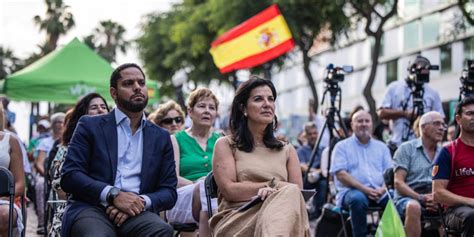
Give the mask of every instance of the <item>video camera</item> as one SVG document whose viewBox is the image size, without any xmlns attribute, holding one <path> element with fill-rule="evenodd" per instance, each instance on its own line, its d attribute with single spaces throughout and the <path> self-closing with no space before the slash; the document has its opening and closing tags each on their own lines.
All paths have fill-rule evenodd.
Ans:
<svg viewBox="0 0 474 237">
<path fill-rule="evenodd" d="M 467 60 L 467 68 L 463 70 L 463 72 L 460 79 L 463 86 L 474 86 L 474 60 Z"/>
<path fill-rule="evenodd" d="M 426 58 L 419 55 L 418 55 L 413 63 L 407 68 L 408 72 L 407 82 L 412 83 L 416 85 L 421 85 L 429 82 L 429 71 L 432 70 L 439 70 L 439 66 L 437 65 L 431 65 L 429 60 Z"/>
<path fill-rule="evenodd" d="M 463 94 L 465 97 L 472 96 L 474 95 L 474 60 L 467 60 L 467 68 L 464 69 L 460 78 L 461 83 L 462 85 L 460 89 L 460 101 Z"/>
<path fill-rule="evenodd" d="M 351 66 L 334 67 L 334 65 L 333 64 L 329 64 L 326 69 L 327 69 L 327 75 L 325 79 L 323 80 L 327 83 L 332 84 L 336 84 L 339 82 L 345 81 L 344 80 L 344 73 L 348 73 L 353 72 L 353 67 Z"/>
</svg>

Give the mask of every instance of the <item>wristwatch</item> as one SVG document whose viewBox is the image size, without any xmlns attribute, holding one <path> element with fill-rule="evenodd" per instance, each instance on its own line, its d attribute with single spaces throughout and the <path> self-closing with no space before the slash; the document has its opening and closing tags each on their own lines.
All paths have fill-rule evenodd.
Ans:
<svg viewBox="0 0 474 237">
<path fill-rule="evenodd" d="M 107 194 L 106 199 L 106 200 L 109 205 L 113 205 L 113 202 L 115 198 L 119 195 L 120 189 L 116 187 L 112 187 Z"/>
</svg>

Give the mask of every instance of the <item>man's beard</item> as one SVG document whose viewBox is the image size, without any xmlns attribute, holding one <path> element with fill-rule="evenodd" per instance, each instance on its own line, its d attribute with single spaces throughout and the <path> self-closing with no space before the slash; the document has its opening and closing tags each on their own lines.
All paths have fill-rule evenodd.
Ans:
<svg viewBox="0 0 474 237">
<path fill-rule="evenodd" d="M 148 98 L 146 95 L 144 100 L 140 102 L 134 102 L 130 100 L 126 100 L 118 96 L 117 99 L 117 105 L 118 105 L 122 108 L 128 111 L 136 113 L 139 112 L 143 111 L 146 106 L 148 102 Z"/>
</svg>

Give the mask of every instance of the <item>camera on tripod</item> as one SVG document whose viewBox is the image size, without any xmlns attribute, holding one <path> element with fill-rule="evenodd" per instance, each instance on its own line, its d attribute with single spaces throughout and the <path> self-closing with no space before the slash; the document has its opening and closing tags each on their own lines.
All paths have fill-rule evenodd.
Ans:
<svg viewBox="0 0 474 237">
<path fill-rule="evenodd" d="M 340 67 L 334 67 L 334 65 L 333 64 L 329 64 L 326 69 L 327 69 L 327 75 L 325 79 L 324 80 L 326 83 L 333 84 L 344 81 L 344 78 L 345 74 L 343 73 L 348 73 L 353 72 L 353 67 L 351 66 L 347 66 L 347 65 Z"/>
<path fill-rule="evenodd" d="M 439 70 L 439 66 L 437 65 L 431 65 L 430 61 L 426 58 L 419 55 L 418 55 L 413 63 L 408 68 L 409 76 L 408 74 L 407 80 L 409 83 L 413 83 L 416 85 L 422 85 L 429 82 L 429 71 L 432 70 Z"/>
</svg>

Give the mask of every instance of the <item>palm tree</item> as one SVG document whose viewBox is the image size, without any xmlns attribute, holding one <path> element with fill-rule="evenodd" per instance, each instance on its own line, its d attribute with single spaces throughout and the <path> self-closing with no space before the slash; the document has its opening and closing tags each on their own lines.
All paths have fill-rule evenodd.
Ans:
<svg viewBox="0 0 474 237">
<path fill-rule="evenodd" d="M 98 27 L 95 28 L 92 34 L 84 38 L 84 42 L 90 47 L 103 57 L 109 62 L 115 62 L 117 50 L 119 50 L 123 53 L 125 53 L 130 43 L 124 39 L 124 35 L 127 30 L 120 24 L 110 20 L 100 22 Z"/>
<path fill-rule="evenodd" d="M 0 79 L 3 79 L 8 75 L 14 72 L 20 68 L 21 64 L 21 60 L 15 56 L 12 50 L 11 49 L 0 46 Z"/>
<path fill-rule="evenodd" d="M 56 49 L 58 40 L 61 35 L 64 35 L 71 29 L 75 26 L 74 18 L 72 14 L 69 10 L 69 6 L 65 5 L 62 0 L 45 0 L 47 7 L 46 16 L 43 18 L 38 15 L 34 17 L 34 22 L 39 26 L 40 30 L 44 30 L 46 32 L 47 36 L 46 42 L 43 48 L 43 54 L 45 54 L 55 49 Z"/>
</svg>

